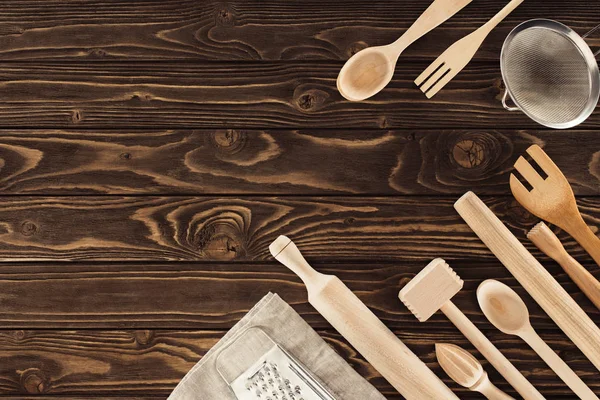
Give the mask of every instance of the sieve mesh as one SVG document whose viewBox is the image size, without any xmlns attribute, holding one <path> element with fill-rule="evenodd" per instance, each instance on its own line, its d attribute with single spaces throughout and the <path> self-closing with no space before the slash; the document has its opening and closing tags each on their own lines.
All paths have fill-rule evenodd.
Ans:
<svg viewBox="0 0 600 400">
<path fill-rule="evenodd" d="M 576 45 L 565 35 L 543 27 L 537 27 L 524 30 L 516 34 L 503 50 L 503 68 L 506 84 L 515 103 L 532 118 L 543 124 L 565 124 L 578 118 L 585 110 L 592 95 L 592 85 L 588 65 L 584 56 Z"/>
</svg>

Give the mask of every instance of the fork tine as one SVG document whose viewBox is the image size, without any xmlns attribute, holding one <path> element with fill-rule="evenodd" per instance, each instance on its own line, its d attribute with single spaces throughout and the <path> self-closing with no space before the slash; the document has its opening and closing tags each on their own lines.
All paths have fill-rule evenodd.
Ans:
<svg viewBox="0 0 600 400">
<path fill-rule="evenodd" d="M 518 202 L 522 204 L 525 204 L 529 198 L 530 193 L 528 189 L 523 185 L 515 175 L 511 173 L 510 176 L 510 185 L 511 191 L 513 195 Z"/>
<path fill-rule="evenodd" d="M 544 183 L 544 180 L 539 174 L 524 157 L 520 156 L 514 165 L 515 169 L 530 183 L 533 188 L 539 187 L 540 185 Z"/>
<path fill-rule="evenodd" d="M 423 93 L 425 93 L 433 87 L 441 77 L 445 75 L 449 70 L 449 68 L 444 64 L 443 63 L 442 67 L 437 70 L 426 82 L 422 84 L 420 88 Z"/>
<path fill-rule="evenodd" d="M 545 152 L 537 145 L 531 145 L 526 151 L 532 158 L 542 169 L 549 176 L 553 175 L 560 174 L 559 176 L 563 175 L 561 171 Z"/>
<path fill-rule="evenodd" d="M 440 80 L 429 90 L 425 93 L 427 98 L 431 99 L 434 96 L 443 88 L 457 75 L 460 70 L 454 70 L 450 69 L 448 73 Z"/>
<path fill-rule="evenodd" d="M 429 77 L 444 63 L 441 57 L 439 57 L 432 63 L 419 75 L 414 82 L 417 86 L 421 86 L 427 79 Z"/>
</svg>

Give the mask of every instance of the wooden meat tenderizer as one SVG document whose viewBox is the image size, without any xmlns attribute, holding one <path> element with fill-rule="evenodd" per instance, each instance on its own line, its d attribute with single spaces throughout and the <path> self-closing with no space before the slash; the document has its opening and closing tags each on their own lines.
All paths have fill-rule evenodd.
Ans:
<svg viewBox="0 0 600 400">
<path fill-rule="evenodd" d="M 281 236 L 269 246 L 270 253 L 279 261 L 299 276 L 307 287 L 309 302 L 364 358 L 408 400 L 434 399 L 439 400 L 458 398 L 409 348 L 388 329 L 340 279 L 335 276 L 322 274 L 314 270 L 305 260 L 295 244 L 287 237 Z"/>
<path fill-rule="evenodd" d="M 544 222 L 540 222 L 530 230 L 527 236 L 539 249 L 559 264 L 569 276 L 594 304 L 600 310 L 600 282 L 584 267 L 571 256 L 568 253 L 558 238 Z"/>
<path fill-rule="evenodd" d="M 450 320 L 525 400 L 544 398 L 539 392 L 458 308 L 452 303 L 451 298 L 461 290 L 464 283 L 442 258 L 437 258 L 432 261 L 400 291 L 399 298 L 422 323 L 427 320 L 440 309 Z"/>
</svg>

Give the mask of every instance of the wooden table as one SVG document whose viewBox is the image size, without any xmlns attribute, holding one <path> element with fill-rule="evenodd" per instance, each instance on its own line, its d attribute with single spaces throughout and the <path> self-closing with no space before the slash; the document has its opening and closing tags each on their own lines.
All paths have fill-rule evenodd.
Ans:
<svg viewBox="0 0 600 400">
<path fill-rule="evenodd" d="M 547 267 L 598 324 L 600 314 L 555 263 L 535 250 L 524 233 L 538 221 L 511 198 L 507 180 L 514 161 L 532 142 L 542 145 L 570 179 L 589 225 L 600 227 L 600 112 L 579 127 L 565 132 L 543 129 L 519 113 L 507 113 L 499 103 L 503 88 L 498 61 L 502 40 L 517 23 L 535 17 L 555 18 L 584 33 L 600 21 L 597 1 L 528 0 L 491 34 L 472 63 L 430 102 L 412 83 L 413 79 L 450 44 L 488 20 L 505 2 L 478 0 L 406 51 L 388 88 L 368 102 L 350 103 L 337 93 L 334 80 L 347 57 L 366 47 L 395 40 L 426 7 L 430 0 L 313 0 L 41 1 L 10 0 L 0 8 L 0 399 L 24 399 L 39 392 L 49 398 L 164 399 L 189 369 L 268 291 L 277 292 L 361 373 L 391 399 L 401 398 L 310 306 L 299 280 L 269 256 L 267 245 L 280 234 L 290 235 L 317 269 L 336 274 L 464 399 L 481 398 L 451 383 L 435 362 L 433 343 L 450 342 L 474 350 L 442 314 L 420 324 L 396 298 L 398 289 L 434 257 L 444 257 L 466 282 L 456 302 L 548 399 L 573 399 L 573 394 L 522 341 L 498 332 L 484 319 L 476 303 L 475 289 L 486 277 L 499 279 L 515 288 L 527 300 L 535 329 L 600 396 L 600 374 L 531 299 L 453 210 L 452 203 L 468 189 L 477 192 Z M 600 270 L 565 232 L 558 232 L 570 252 L 600 278 Z M 515 393 L 490 366 L 491 380 L 509 393 Z"/>
</svg>

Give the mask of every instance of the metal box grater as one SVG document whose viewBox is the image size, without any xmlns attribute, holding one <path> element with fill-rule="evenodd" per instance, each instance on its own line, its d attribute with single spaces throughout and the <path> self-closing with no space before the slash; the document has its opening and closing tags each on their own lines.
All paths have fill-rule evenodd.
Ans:
<svg viewBox="0 0 600 400">
<path fill-rule="evenodd" d="M 216 361 L 217 365 L 217 370 L 235 394 L 238 400 L 336 400 L 317 380 L 313 375 L 290 354 L 275 342 L 260 328 L 252 327 L 242 333 L 220 353 Z M 223 361 L 224 357 L 229 360 L 228 365 Z"/>
</svg>

